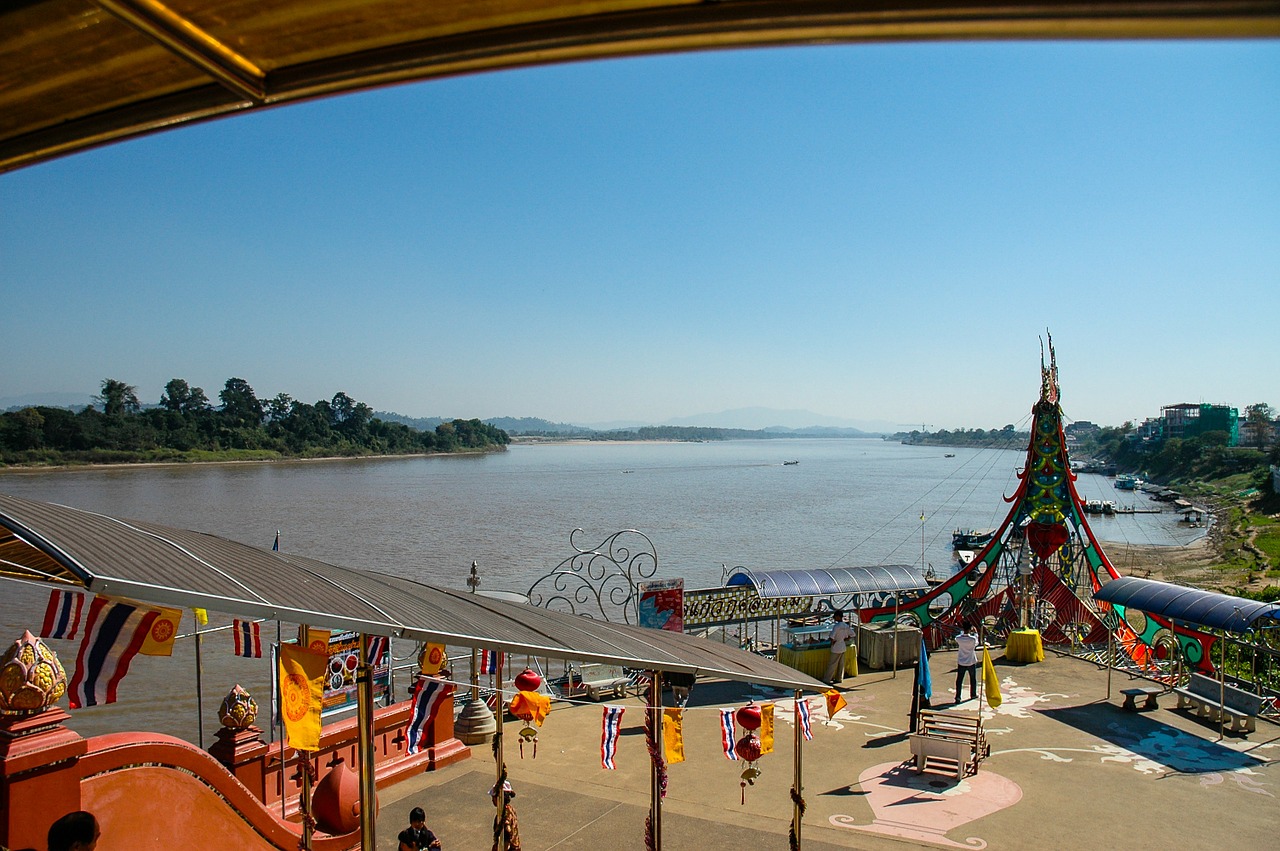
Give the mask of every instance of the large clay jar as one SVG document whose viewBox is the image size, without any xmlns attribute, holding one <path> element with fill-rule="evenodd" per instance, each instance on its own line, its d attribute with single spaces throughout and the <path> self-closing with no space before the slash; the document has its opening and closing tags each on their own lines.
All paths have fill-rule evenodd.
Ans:
<svg viewBox="0 0 1280 851">
<path fill-rule="evenodd" d="M 327 833 L 335 835 L 350 833 L 360 827 L 359 774 L 340 760 L 319 782 L 312 795 L 312 811 L 318 827 Z M 375 815 L 378 808 L 375 796 Z"/>
</svg>

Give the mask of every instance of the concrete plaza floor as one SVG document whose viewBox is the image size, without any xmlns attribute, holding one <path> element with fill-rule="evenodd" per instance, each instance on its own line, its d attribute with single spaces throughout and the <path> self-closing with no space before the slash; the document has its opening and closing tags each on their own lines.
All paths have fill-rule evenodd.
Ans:
<svg viewBox="0 0 1280 851">
<path fill-rule="evenodd" d="M 1005 849 L 1275 847 L 1280 813 L 1280 726 L 1261 720 L 1249 738 L 1219 737 L 1215 727 L 1177 710 L 1174 694 L 1161 695 L 1158 710 L 1137 713 L 1121 711 L 1119 690 L 1133 684 L 1126 675 L 1113 674 L 1109 701 L 1105 668 L 1050 652 L 1043 663 L 1020 665 L 1006 662 L 996 651 L 995 665 L 1002 682 L 1003 704 L 996 710 L 981 706 L 991 752 L 976 774 L 959 781 L 951 775 L 913 770 L 906 733 L 913 671 L 869 672 L 845 680 L 841 690 L 848 705 L 829 720 L 821 697 L 811 696 L 813 740 L 803 742 L 803 847 L 811 850 L 951 847 Z M 790 695 L 719 681 L 699 681 L 684 715 L 685 762 L 669 766 L 668 794 L 662 807 L 663 847 L 669 851 L 788 847 L 794 755 L 794 705 Z M 611 701 L 626 708 L 614 772 L 602 768 L 600 758 L 601 705 L 556 705 L 539 734 L 536 759 L 527 744 L 521 760 L 515 726 L 506 726 L 506 753 L 524 851 L 643 848 L 651 785 L 640 700 Z M 377 848 L 391 850 L 412 806 L 422 806 L 447 851 L 482 851 L 492 846 L 492 808 L 486 793 L 496 778 L 491 748 L 482 744 L 463 762 L 382 790 Z M 742 802 L 741 764 L 724 758 L 717 709 L 741 706 L 749 699 L 775 702 L 777 748 L 758 762 L 762 773 Z M 939 652 L 932 655 L 933 707 L 977 714 L 977 700 L 951 706 L 955 653 Z"/>
</svg>

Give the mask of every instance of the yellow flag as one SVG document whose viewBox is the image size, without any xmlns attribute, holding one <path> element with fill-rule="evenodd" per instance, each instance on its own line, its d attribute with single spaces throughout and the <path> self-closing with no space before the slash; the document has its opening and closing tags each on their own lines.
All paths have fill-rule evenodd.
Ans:
<svg viewBox="0 0 1280 851">
<path fill-rule="evenodd" d="M 983 653 L 983 677 L 986 700 L 990 707 L 995 708 L 999 707 L 1002 702 L 999 679 L 990 657 L 988 650 L 984 646 Z"/>
<path fill-rule="evenodd" d="M 848 705 L 840 693 L 836 689 L 831 689 L 824 692 L 829 719 L 833 718 L 836 713 L 841 709 Z"/>
<path fill-rule="evenodd" d="M 759 737 L 761 742 L 761 754 L 773 753 L 774 747 L 774 703 L 761 705 L 761 714 L 762 718 Z"/>
<path fill-rule="evenodd" d="M 322 654 L 327 657 L 330 634 L 329 630 L 306 627 L 303 634 L 303 626 L 299 626 L 299 643 L 313 652 Z"/>
<path fill-rule="evenodd" d="M 433 676 L 439 672 L 447 660 L 445 645 L 436 643 L 427 643 L 419 657 L 421 672 L 429 676 Z"/>
<path fill-rule="evenodd" d="M 208 624 L 208 614 L 206 609 L 202 608 L 193 608 L 192 611 L 195 618 L 199 625 L 203 626 Z"/>
<path fill-rule="evenodd" d="M 152 622 L 151 626 L 138 652 L 144 655 L 155 656 L 171 656 L 174 643 L 183 612 L 179 609 L 157 608 L 158 615 Z"/>
<path fill-rule="evenodd" d="M 288 737 L 289 745 L 300 750 L 318 751 L 321 728 L 321 716 L 324 680 L 328 663 L 327 654 L 313 652 L 297 645 L 283 644 L 279 650 L 279 687 L 281 714 Z"/>
<path fill-rule="evenodd" d="M 682 726 L 682 710 L 678 708 L 664 708 L 663 733 L 665 758 L 668 764 L 684 762 L 684 752 Z"/>
</svg>

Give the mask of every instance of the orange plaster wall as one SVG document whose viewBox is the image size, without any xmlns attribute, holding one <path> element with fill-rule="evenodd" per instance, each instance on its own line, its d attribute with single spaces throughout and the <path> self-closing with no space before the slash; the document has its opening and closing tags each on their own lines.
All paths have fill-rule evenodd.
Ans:
<svg viewBox="0 0 1280 851">
<path fill-rule="evenodd" d="M 97 846 L 101 851 L 123 851 L 170 848 L 190 844 L 205 845 L 208 838 L 216 838 L 215 845 L 224 848 L 249 849 L 274 848 L 236 814 L 219 795 L 193 776 L 169 768 L 140 766 L 87 779 L 81 785 L 82 807 L 96 814 L 103 834 Z"/>
</svg>

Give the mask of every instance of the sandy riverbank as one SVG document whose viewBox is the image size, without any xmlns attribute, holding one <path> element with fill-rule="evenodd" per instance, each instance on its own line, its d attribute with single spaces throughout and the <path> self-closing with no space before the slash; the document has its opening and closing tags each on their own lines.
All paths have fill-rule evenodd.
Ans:
<svg viewBox="0 0 1280 851">
<path fill-rule="evenodd" d="M 1101 547 L 1113 565 L 1121 574 L 1207 588 L 1217 588 L 1228 575 L 1211 569 L 1211 566 L 1223 562 L 1217 547 L 1207 535 L 1184 546 L 1166 546 L 1120 543 L 1102 543 Z"/>
</svg>

